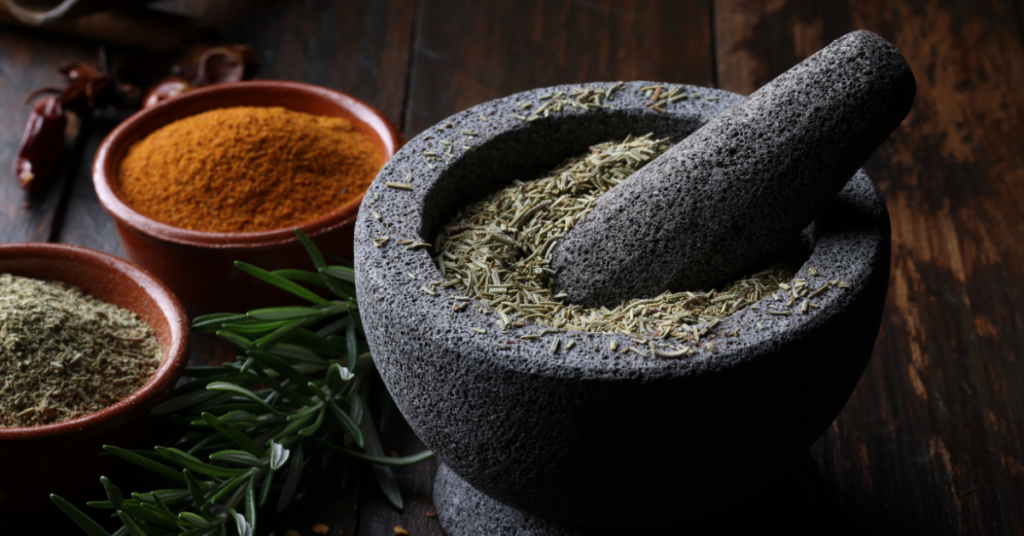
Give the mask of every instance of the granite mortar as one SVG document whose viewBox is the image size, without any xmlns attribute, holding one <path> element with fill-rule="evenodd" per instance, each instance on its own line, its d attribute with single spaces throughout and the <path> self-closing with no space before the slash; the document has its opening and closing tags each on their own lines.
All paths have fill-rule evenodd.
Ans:
<svg viewBox="0 0 1024 536">
<path fill-rule="evenodd" d="M 678 142 L 743 97 L 715 89 L 686 86 L 701 97 L 670 104 L 663 114 L 649 108 L 639 89 L 652 82 L 629 82 L 614 94 L 610 109 L 570 110 L 531 122 L 515 118 L 524 112 L 516 103 L 580 85 L 533 90 L 478 105 L 440 122 L 455 128 L 427 130 L 410 142 L 385 165 L 366 195 L 357 220 L 355 239 L 356 282 L 363 322 L 378 369 L 395 402 L 418 436 L 461 478 L 497 501 L 555 522 L 609 528 L 637 526 L 637 520 L 656 519 L 665 512 L 690 515 L 753 490 L 775 476 L 784 461 L 805 450 L 839 414 L 867 364 L 876 338 L 888 282 L 890 235 L 888 214 L 879 192 L 864 172 L 859 170 L 812 226 L 813 253 L 797 275 L 815 289 L 828 280 L 844 280 L 849 289 L 831 288 L 815 300 L 821 308 L 787 316 L 769 315 L 764 303 L 731 316 L 714 330 L 713 348 L 705 337 L 692 357 L 676 360 L 610 352 L 611 340 L 621 348 L 635 345 L 628 336 L 565 332 L 522 341 L 517 337 L 542 331 L 536 324 L 500 332 L 494 314 L 486 315 L 471 307 L 453 313 L 457 289 L 435 287 L 431 296 L 421 287 L 443 279 L 428 250 L 401 246 L 400 240 L 431 242 L 457 209 L 517 179 L 530 180 L 596 143 L 651 132 Z M 428 169 L 423 152 L 442 150 L 441 139 L 474 147 Z M 551 355 L 551 337 L 577 341 L 572 350 Z M 407 183 L 412 191 L 387 187 L 386 182 Z M 383 247 L 375 247 L 373 239 L 389 236 Z M 780 292 L 761 301 L 786 300 Z"/>
</svg>

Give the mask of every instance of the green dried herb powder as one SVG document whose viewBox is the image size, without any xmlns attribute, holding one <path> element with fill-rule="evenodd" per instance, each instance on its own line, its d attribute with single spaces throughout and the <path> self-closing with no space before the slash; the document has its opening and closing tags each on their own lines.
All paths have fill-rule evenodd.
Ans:
<svg viewBox="0 0 1024 536">
<path fill-rule="evenodd" d="M 56 423 L 89 414 L 114 404 L 144 385 L 157 369 L 161 359 L 161 350 L 152 329 L 131 312 L 93 298 L 74 287 L 57 282 L 45 281 L 0 273 L 0 427 L 22 427 Z"/>
<path fill-rule="evenodd" d="M 628 301 L 613 309 L 566 306 L 553 293 L 549 260 L 556 241 L 590 212 L 600 196 L 672 146 L 668 139 L 652 140 L 650 135 L 592 146 L 588 154 L 572 158 L 544 177 L 526 182 L 519 182 L 463 209 L 438 236 L 435 260 L 447 280 L 444 286 L 455 286 L 480 303 L 485 314 L 496 310 L 502 328 L 516 322 L 531 322 L 557 329 L 665 338 L 656 346 L 646 346 L 662 357 L 680 357 L 691 350 L 683 342 L 696 342 L 722 319 L 785 287 L 799 265 L 780 261 L 762 271 L 727 284 L 721 291 L 699 292 L 666 292 L 654 298 Z"/>
</svg>

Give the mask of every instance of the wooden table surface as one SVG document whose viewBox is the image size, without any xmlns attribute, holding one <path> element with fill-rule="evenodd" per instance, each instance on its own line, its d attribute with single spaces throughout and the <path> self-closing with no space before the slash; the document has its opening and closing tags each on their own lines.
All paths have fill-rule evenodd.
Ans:
<svg viewBox="0 0 1024 536">
<path fill-rule="evenodd" d="M 812 533 L 1024 535 L 1024 319 L 1021 315 L 1024 215 L 1024 0 L 909 0 L 831 1 L 754 0 L 516 1 L 424 0 L 301 1 L 179 0 L 157 4 L 163 8 L 203 18 L 219 28 L 228 41 L 251 44 L 261 56 L 263 78 L 307 81 L 353 94 L 382 110 L 410 138 L 450 114 L 485 101 L 535 87 L 592 81 L 649 80 L 712 86 L 747 94 L 848 31 L 868 28 L 894 43 L 908 59 L 917 78 L 918 92 L 912 113 L 865 165 L 885 195 L 892 222 L 892 273 L 885 312 L 874 355 L 848 405 L 811 451 L 820 471 L 827 508 Z M 105 113 L 81 145 L 63 180 L 28 209 L 10 171 L 0 183 L 0 241 L 62 241 L 123 255 L 110 220 L 96 202 L 89 167 L 98 143 L 119 117 Z M 312 483 L 305 500 L 283 516 L 263 515 L 259 533 L 294 529 L 306 535 L 314 523 L 329 523 L 333 534 L 385 535 L 400 523 L 416 536 L 444 534 L 436 519 L 427 518 L 435 461 L 398 472 L 408 508 L 394 512 L 371 484 L 342 493 L 334 481 Z M 21 29 L 0 27 L 0 161 L 11 167 L 28 111 L 21 101 L 32 88 L 61 82 L 55 67 L 69 60 L 95 58 L 96 43 Z M 64 522 L 50 516 L 0 522 L 0 533 L 41 533 Z M 401 425 L 385 437 L 385 449 L 411 453 L 420 443 Z M 209 360 L 216 350 L 202 341 L 194 351 L 193 362 Z"/>
</svg>

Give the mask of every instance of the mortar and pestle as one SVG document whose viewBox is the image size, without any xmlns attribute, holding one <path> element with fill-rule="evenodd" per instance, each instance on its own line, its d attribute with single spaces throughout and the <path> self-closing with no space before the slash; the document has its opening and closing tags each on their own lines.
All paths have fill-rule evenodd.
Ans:
<svg viewBox="0 0 1024 536">
<path fill-rule="evenodd" d="M 414 431 L 444 463 L 436 479 L 435 502 L 447 534 L 592 534 L 591 528 L 623 530 L 704 513 L 760 490 L 785 473 L 839 414 L 866 366 L 877 334 L 889 278 L 890 222 L 881 195 L 860 166 L 908 114 L 916 89 L 911 69 L 895 47 L 868 31 L 849 33 L 746 98 L 726 91 L 686 86 L 691 97 L 656 111 L 640 89 L 651 82 L 624 83 L 604 109 L 568 110 L 524 122 L 518 103 L 582 85 L 533 90 L 479 105 L 451 117 L 411 141 L 389 161 L 368 191 L 357 219 L 355 240 L 356 280 L 363 322 L 382 379 Z M 815 298 L 818 308 L 790 314 L 772 314 L 790 295 L 784 290 L 723 320 L 682 359 L 611 352 L 611 340 L 621 349 L 635 344 L 629 336 L 566 331 L 550 334 L 533 324 L 499 330 L 494 317 L 471 307 L 453 312 L 454 298 L 466 296 L 454 287 L 422 287 L 443 280 L 428 248 L 406 247 L 407 241 L 431 243 L 455 211 L 517 179 L 531 180 L 596 143 L 651 132 L 678 144 L 603 196 L 592 213 L 562 238 L 552 252 L 556 289 L 566 293 L 565 302 L 598 306 L 680 290 L 708 290 L 731 277 L 754 271 L 804 231 L 811 251 L 796 277 L 816 289 L 841 280 Z M 465 148 L 447 162 L 424 157 L 442 150 L 442 140 Z M 576 342 L 571 352 L 548 353 L 552 336 Z"/>
</svg>

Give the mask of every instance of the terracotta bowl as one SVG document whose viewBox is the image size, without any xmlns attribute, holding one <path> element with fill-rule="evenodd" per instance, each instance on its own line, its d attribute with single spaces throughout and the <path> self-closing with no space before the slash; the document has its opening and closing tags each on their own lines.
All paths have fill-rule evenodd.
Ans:
<svg viewBox="0 0 1024 536">
<path fill-rule="evenodd" d="M 54 424 L 20 428 L 0 428 L 0 514 L 25 513 L 52 506 L 47 495 L 56 493 L 70 499 L 81 496 L 86 489 L 99 498 L 103 494 L 97 479 L 110 468 L 112 460 L 97 458 L 103 444 L 113 444 L 126 448 L 143 447 L 139 443 L 145 432 L 144 419 L 139 419 L 169 393 L 181 375 L 188 359 L 188 321 L 177 299 L 160 281 L 135 265 L 111 255 L 80 247 L 40 243 L 0 244 L 0 272 L 46 280 L 55 280 L 74 285 L 93 297 L 133 312 L 153 328 L 163 353 L 161 365 L 148 383 L 127 398 L 107 408 L 86 416 Z"/>
<path fill-rule="evenodd" d="M 274 81 L 254 81 L 217 85 L 195 90 L 132 115 L 108 135 L 98 150 L 93 167 L 93 179 L 100 202 L 112 217 L 125 251 L 131 259 L 157 276 L 176 293 L 190 314 L 246 310 L 287 300 L 283 293 L 268 295 L 269 286 L 236 270 L 233 261 L 244 261 L 270 270 L 288 268 L 312 268 L 304 249 L 291 228 L 259 232 L 231 233 L 202 232 L 175 227 L 152 219 L 136 211 L 123 200 L 117 178 L 120 162 L 132 145 L 163 126 L 183 118 L 217 108 L 240 106 L 277 106 L 310 114 L 346 118 L 360 132 L 368 136 L 385 162 L 405 143 L 402 135 L 380 112 L 357 98 L 326 88 L 303 83 Z M 362 199 L 361 195 L 336 211 L 298 226 L 312 238 L 325 254 L 332 254 L 351 260 L 354 223 Z"/>
</svg>

